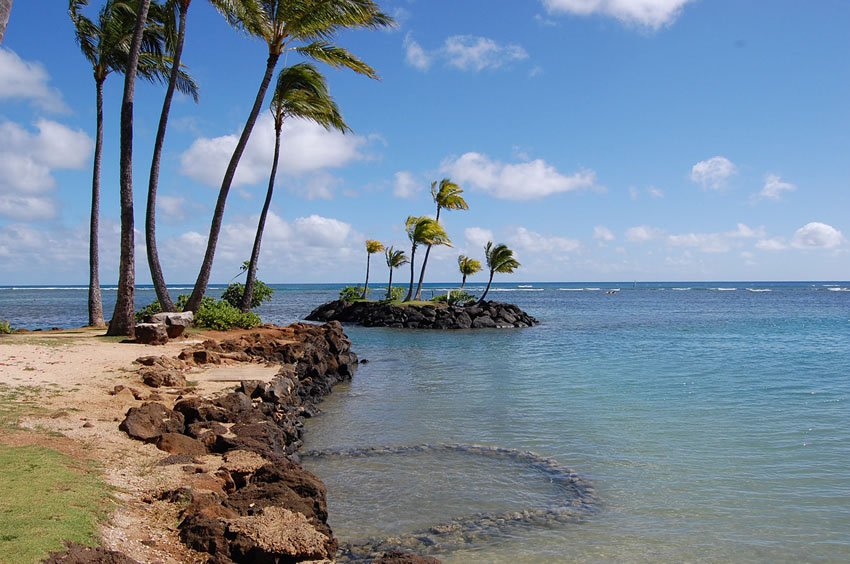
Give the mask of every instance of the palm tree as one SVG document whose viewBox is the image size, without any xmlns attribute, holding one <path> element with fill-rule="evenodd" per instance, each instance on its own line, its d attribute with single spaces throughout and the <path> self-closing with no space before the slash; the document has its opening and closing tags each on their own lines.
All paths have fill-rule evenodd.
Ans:
<svg viewBox="0 0 850 564">
<path fill-rule="evenodd" d="M 408 237 L 411 242 L 410 268 L 410 280 L 409 289 L 404 301 L 410 301 L 413 294 L 415 253 L 418 245 L 442 245 L 451 246 L 451 242 L 442 226 L 436 220 L 426 216 L 409 216 L 406 221 L 405 228 Z"/>
<path fill-rule="evenodd" d="M 368 290 L 368 286 L 371 254 L 372 254 L 384 251 L 384 245 L 380 241 L 374 240 L 366 240 L 365 245 L 367 256 L 367 266 L 366 277 L 362 298 L 366 299 Z"/>
<path fill-rule="evenodd" d="M 133 110 L 135 82 L 142 44 L 143 34 L 145 28 L 151 0 L 139 0 L 137 17 L 126 66 L 121 112 L 120 141 L 120 205 L 121 213 L 119 275 L 115 308 L 107 332 L 109 336 L 127 335 L 131 338 L 135 336 L 134 309 L 135 280 L 134 223 L 132 180 L 133 126 Z"/>
<path fill-rule="evenodd" d="M 431 190 L 432 198 L 436 205 L 436 221 L 439 222 L 441 209 L 456 210 L 464 210 L 468 209 L 468 205 L 460 194 L 464 191 L 456 184 L 452 182 L 447 178 L 443 178 L 438 184 L 435 180 L 431 185 Z M 425 271 L 432 245 L 429 244 L 426 249 L 418 283 L 415 298 L 417 300 L 421 299 L 421 290 L 424 278 Z"/>
<path fill-rule="evenodd" d="M 297 2 L 290 0 L 242 0 L 243 10 L 233 16 L 230 23 L 250 35 L 263 39 L 269 48 L 265 71 L 253 105 L 223 178 L 212 219 L 204 258 L 193 290 L 184 309 L 194 311 L 199 307 L 209 280 L 228 195 L 238 165 L 256 121 L 277 63 L 284 52 L 291 51 L 335 67 L 345 67 L 371 78 L 377 78 L 375 70 L 343 48 L 333 45 L 329 41 L 338 31 L 353 28 L 378 28 L 391 25 L 393 20 L 379 10 L 374 0 L 301 0 Z"/>
<path fill-rule="evenodd" d="M 113 72 L 122 73 L 127 67 L 131 41 L 135 27 L 136 17 L 133 5 L 123 0 L 109 0 L 102 7 L 95 22 L 83 15 L 82 11 L 88 4 L 88 0 L 69 0 L 69 15 L 75 29 L 75 37 L 83 54 L 92 66 L 96 89 L 96 137 L 92 181 L 92 195 L 90 221 L 90 261 L 88 306 L 89 312 L 89 326 L 103 326 L 102 298 L 99 282 L 99 219 L 100 177 L 103 141 L 103 93 L 105 80 Z M 148 27 L 143 38 L 138 72 L 141 77 L 149 81 L 162 80 L 165 73 L 169 72 L 169 62 L 162 54 L 163 37 L 161 27 Z M 181 91 L 192 94 L 197 92 L 197 87 L 188 75 L 180 70 L 177 85 Z"/>
<path fill-rule="evenodd" d="M 388 300 L 392 299 L 392 281 L 394 269 L 403 265 L 409 262 L 409 261 L 403 250 L 395 250 L 393 246 L 391 246 L 385 250 L 386 263 L 389 268 L 389 279 L 386 298 Z"/>
<path fill-rule="evenodd" d="M 463 289 L 465 285 L 467 277 L 475 274 L 481 271 L 482 267 L 480 261 L 471 258 L 461 254 L 458 258 L 458 264 L 459 270 L 462 275 L 462 283 L 460 288 Z"/>
<path fill-rule="evenodd" d="M 171 54 L 173 63 L 163 104 L 156 136 L 149 177 L 146 211 L 146 224 L 145 231 L 147 258 L 156 295 L 163 311 L 172 311 L 176 309 L 167 288 L 158 254 L 156 239 L 156 202 L 161 158 L 172 100 L 175 89 L 181 90 L 179 73 L 185 38 L 188 12 L 192 0 L 172 0 L 165 8 L 164 19 L 173 36 Z M 242 6 L 238 0 L 209 0 L 226 18 L 240 13 Z M 177 12 L 177 23 L 173 22 L 175 8 Z M 192 94 L 197 102 L 197 92 Z"/>
<path fill-rule="evenodd" d="M 12 8 L 13 0 L 0 0 L 0 43 L 2 43 L 3 37 L 10 17 L 10 13 Z"/>
<path fill-rule="evenodd" d="M 246 282 L 240 309 L 247 312 L 251 306 L 262 237 L 272 198 L 280 151 L 282 127 L 286 118 L 298 118 L 313 121 L 328 129 L 335 129 L 343 133 L 350 131 L 343 119 L 335 102 L 329 93 L 325 79 L 312 64 L 303 63 L 283 68 L 279 74 L 270 109 L 274 118 L 275 132 L 275 149 L 265 202 L 259 220 L 251 256 L 248 264 Z"/>
<path fill-rule="evenodd" d="M 504 273 L 511 273 L 521 265 L 514 257 L 513 251 L 504 244 L 499 244 L 495 245 L 491 240 L 485 245 L 485 252 L 486 262 L 490 273 L 488 283 L 484 292 L 478 302 L 479 305 L 483 303 L 491 285 L 495 272 Z"/>
</svg>

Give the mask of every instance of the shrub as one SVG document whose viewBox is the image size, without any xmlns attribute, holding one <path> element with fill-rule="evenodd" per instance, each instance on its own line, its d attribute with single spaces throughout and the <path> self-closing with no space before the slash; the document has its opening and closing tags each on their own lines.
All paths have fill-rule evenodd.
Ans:
<svg viewBox="0 0 850 564">
<path fill-rule="evenodd" d="M 347 302 L 352 302 L 363 298 L 363 287 L 357 286 L 347 286 L 340 291 L 339 296 L 340 300 Z"/>
<path fill-rule="evenodd" d="M 405 291 L 403 287 L 399 286 L 393 286 L 391 289 L 390 297 L 386 299 L 386 294 L 382 301 L 387 302 L 396 301 L 400 301 L 403 297 Z"/>
<path fill-rule="evenodd" d="M 5 320 L 0 320 L 0 334 L 9 334 L 13 333 L 13 330 L 9 321 Z"/>
<path fill-rule="evenodd" d="M 260 318 L 252 312 L 248 312 L 244 313 L 226 301 L 205 297 L 197 312 L 195 312 L 194 321 L 195 326 L 205 328 L 216 330 L 227 330 L 237 327 L 247 329 L 255 327 L 261 323 Z"/>
<path fill-rule="evenodd" d="M 258 307 L 267 301 L 271 300 L 274 290 L 260 280 L 255 280 L 251 304 L 251 309 Z M 233 283 L 228 285 L 221 298 L 236 308 L 240 308 L 243 295 L 244 295 L 244 285 L 241 283 Z"/>
<path fill-rule="evenodd" d="M 431 301 L 443 303 L 447 303 L 450 305 L 466 305 L 471 301 L 476 300 L 475 296 L 472 295 L 463 290 L 453 290 L 448 294 L 437 295 Z"/>
<path fill-rule="evenodd" d="M 146 316 L 156 314 L 162 312 L 162 308 L 158 300 L 154 300 L 153 302 L 135 312 L 134 316 L 137 323 L 142 322 Z"/>
</svg>

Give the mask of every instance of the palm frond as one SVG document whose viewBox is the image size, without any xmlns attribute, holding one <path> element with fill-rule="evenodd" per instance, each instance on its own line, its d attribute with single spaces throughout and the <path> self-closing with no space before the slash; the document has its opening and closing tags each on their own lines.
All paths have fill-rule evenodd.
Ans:
<svg viewBox="0 0 850 564">
<path fill-rule="evenodd" d="M 438 184 L 436 181 L 432 182 L 431 189 L 432 198 L 439 208 L 454 210 L 467 210 L 469 206 L 461 195 L 463 191 L 461 187 L 447 178 L 443 178 Z"/>
<path fill-rule="evenodd" d="M 377 240 L 365 240 L 365 247 L 368 254 L 372 254 L 380 252 L 384 250 L 384 244 Z"/>
<path fill-rule="evenodd" d="M 308 63 L 301 63 L 281 69 L 278 79 L 271 103 L 271 110 L 278 128 L 285 117 L 294 117 L 313 121 L 328 129 L 336 129 L 344 133 L 351 130 L 343 119 L 338 107 L 329 93 L 326 82 L 322 74 L 312 65 Z"/>
<path fill-rule="evenodd" d="M 465 276 L 473 275 L 481 270 L 482 267 L 480 261 L 461 254 L 458 258 L 458 265 L 460 273 Z"/>
<path fill-rule="evenodd" d="M 397 268 L 409 262 L 408 258 L 403 250 L 397 250 L 392 246 L 391 246 L 385 250 L 385 255 L 387 266 L 390 268 Z"/>
<path fill-rule="evenodd" d="M 485 246 L 485 254 L 487 265 L 491 272 L 507 273 L 511 273 L 517 268 L 522 265 L 514 258 L 513 251 L 504 244 L 495 244 L 490 240 Z"/>
<path fill-rule="evenodd" d="M 370 66 L 353 54 L 344 48 L 333 45 L 325 41 L 315 41 L 306 45 L 295 48 L 295 51 L 305 56 L 324 63 L 336 68 L 347 68 L 359 74 L 363 74 L 373 79 L 379 79 L 377 72 Z"/>
<path fill-rule="evenodd" d="M 426 216 L 409 216 L 406 221 L 405 227 L 408 237 L 414 245 L 443 245 L 451 247 L 451 241 L 444 229 L 437 221 L 430 217 Z"/>
</svg>

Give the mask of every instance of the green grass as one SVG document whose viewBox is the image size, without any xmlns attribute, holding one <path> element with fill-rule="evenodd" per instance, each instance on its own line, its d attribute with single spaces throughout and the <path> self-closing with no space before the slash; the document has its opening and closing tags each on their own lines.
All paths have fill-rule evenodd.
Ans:
<svg viewBox="0 0 850 564">
<path fill-rule="evenodd" d="M 0 445 L 0 481 L 3 491 L 0 501 L 0 562 L 16 563 L 41 562 L 50 552 L 63 549 L 66 540 L 92 546 L 96 543 L 98 522 L 106 517 L 111 504 L 108 489 L 96 472 L 70 457 L 51 449 L 39 446 L 12 446 Z"/>
</svg>

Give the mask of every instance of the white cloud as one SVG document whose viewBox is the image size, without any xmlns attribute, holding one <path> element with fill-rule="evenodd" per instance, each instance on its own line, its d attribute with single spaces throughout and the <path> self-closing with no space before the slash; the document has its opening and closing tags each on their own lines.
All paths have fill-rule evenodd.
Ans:
<svg viewBox="0 0 850 564">
<path fill-rule="evenodd" d="M 403 198 L 412 198 L 420 189 L 422 184 L 416 181 L 413 174 L 407 171 L 400 171 L 394 174 L 394 186 L 393 193 L 396 197 Z"/>
<path fill-rule="evenodd" d="M 839 230 L 827 224 L 816 222 L 810 222 L 796 231 L 792 239 L 791 244 L 796 248 L 834 248 L 844 244 L 844 236 Z"/>
<path fill-rule="evenodd" d="M 797 189 L 796 185 L 783 181 L 778 175 L 770 174 L 765 177 L 765 183 L 762 189 L 758 194 L 758 198 L 763 199 L 767 199 L 778 200 L 782 198 L 783 193 L 793 191 Z"/>
<path fill-rule="evenodd" d="M 406 62 L 411 66 L 423 71 L 428 70 L 436 60 L 441 60 L 447 65 L 460 70 L 477 72 L 497 69 L 514 62 L 528 59 L 528 54 L 524 48 L 516 44 L 501 44 L 490 38 L 468 35 L 456 35 L 446 38 L 441 48 L 432 50 L 425 50 L 408 32 L 403 43 Z M 532 73 L 536 76 L 537 72 L 532 69 Z"/>
<path fill-rule="evenodd" d="M 584 16 L 595 14 L 599 14 L 613 17 L 625 23 L 636 24 L 655 29 L 671 24 L 677 19 L 685 5 L 693 0 L 543 0 L 543 4 L 550 13 L 569 13 Z"/>
<path fill-rule="evenodd" d="M 337 131 L 329 131 L 310 121 L 291 118 L 284 123 L 282 138 L 285 149 L 281 154 L 279 173 L 290 175 L 300 175 L 343 166 L 353 161 L 365 158 L 361 150 L 368 141 L 363 137 L 351 134 L 345 135 Z M 212 138 L 198 138 L 181 156 L 181 173 L 212 187 L 219 187 L 238 139 L 239 133 Z M 274 125 L 271 115 L 264 115 L 258 121 L 239 164 L 233 186 L 248 185 L 267 182 L 274 151 Z"/>
<path fill-rule="evenodd" d="M 784 238 L 780 237 L 774 237 L 769 239 L 762 239 L 758 241 L 755 246 L 758 250 L 775 251 L 779 251 L 783 250 L 787 248 Z"/>
<path fill-rule="evenodd" d="M 442 163 L 441 170 L 449 174 L 454 180 L 462 185 L 468 184 L 472 187 L 500 199 L 517 200 L 527 200 L 541 198 L 558 193 L 593 187 L 596 179 L 594 171 L 583 170 L 567 177 L 541 159 L 514 164 L 509 164 L 493 160 L 483 154 L 475 152 L 468 152 L 455 159 L 449 159 Z"/>
<path fill-rule="evenodd" d="M 625 233 L 626 240 L 639 243 L 650 241 L 663 237 L 665 231 L 654 227 L 645 225 L 633 227 L 628 229 Z"/>
<path fill-rule="evenodd" d="M 690 176 L 691 180 L 701 185 L 705 189 L 709 189 L 718 190 L 723 188 L 728 178 L 737 172 L 736 166 L 728 159 L 722 156 L 716 156 L 709 159 L 696 163 L 692 168 Z"/>
<path fill-rule="evenodd" d="M 664 197 L 664 191 L 656 187 L 649 187 L 647 190 L 650 196 L 651 197 L 655 199 L 659 199 Z"/>
<path fill-rule="evenodd" d="M 166 217 L 174 219 L 183 219 L 185 216 L 185 209 L 186 205 L 185 198 L 177 196 L 159 195 L 157 198 L 157 203 L 158 207 Z"/>
<path fill-rule="evenodd" d="M 615 236 L 611 230 L 604 226 L 599 225 L 594 227 L 593 238 L 597 240 L 605 242 L 609 242 L 615 240 Z"/>
<path fill-rule="evenodd" d="M 12 51 L 7 49 L 0 49 L 0 100 L 28 100 L 37 108 L 44 111 L 56 113 L 66 112 L 68 108 L 63 101 L 61 93 L 57 90 L 48 86 L 49 76 L 47 72 L 40 63 L 25 61 Z"/>
<path fill-rule="evenodd" d="M 490 241 L 494 241 L 494 233 L 490 230 L 478 227 L 469 227 L 464 230 L 464 235 L 466 240 L 469 244 L 478 248 L 482 248 Z"/>
<path fill-rule="evenodd" d="M 82 130 L 73 130 L 57 122 L 42 119 L 35 122 L 36 134 L 12 122 L 0 122 L 0 170 L 4 171 L 0 177 L 0 214 L 21 220 L 50 218 L 55 216 L 56 206 L 51 197 L 47 195 L 55 186 L 56 182 L 52 174 L 56 169 L 81 169 L 88 165 L 93 145 L 92 140 Z"/>
<path fill-rule="evenodd" d="M 547 236 L 529 230 L 520 226 L 510 238 L 510 243 L 518 249 L 531 253 L 542 253 L 573 252 L 581 247 L 580 241 L 557 236 Z"/>
<path fill-rule="evenodd" d="M 341 179 L 323 171 L 312 175 L 302 180 L 291 180 L 287 181 L 287 190 L 292 193 L 296 194 L 307 200 L 333 200 L 336 188 L 342 183 Z"/>
<path fill-rule="evenodd" d="M 405 37 L 403 44 L 405 51 L 405 59 L 407 63 L 417 69 L 424 71 L 429 69 L 433 61 L 432 56 L 427 53 L 418 42 L 413 39 L 412 35 L 409 31 Z"/>
</svg>

